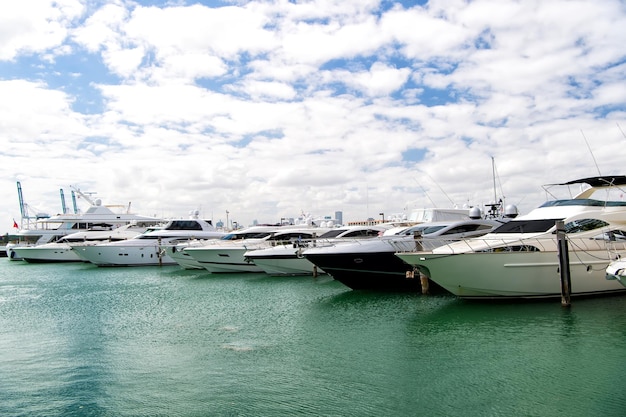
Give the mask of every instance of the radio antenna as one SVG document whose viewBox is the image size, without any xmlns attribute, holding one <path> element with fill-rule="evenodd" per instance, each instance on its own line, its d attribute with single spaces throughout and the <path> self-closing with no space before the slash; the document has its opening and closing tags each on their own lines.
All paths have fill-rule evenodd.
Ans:
<svg viewBox="0 0 626 417">
<path fill-rule="evenodd" d="M 593 159 L 595 165 L 598 171 L 598 173 L 600 176 L 602 175 L 600 171 L 599 167 L 596 161 L 595 157 L 589 144 L 586 137 L 585 137 L 584 133 L 581 128 L 581 133 L 584 139 L 590 153 Z"/>
<path fill-rule="evenodd" d="M 620 131 L 625 138 L 626 138 L 626 134 L 624 132 L 621 128 L 619 124 L 620 123 L 616 123 L 617 126 Z"/>
<path fill-rule="evenodd" d="M 425 173 L 431 181 L 433 181 L 444 195 L 450 202 L 452 206 L 455 206 L 455 204 L 453 200 L 452 200 L 441 186 L 427 173 Z"/>
<path fill-rule="evenodd" d="M 431 203 L 434 206 L 432 207 L 437 207 L 437 206 L 434 202 L 430 197 L 422 185 L 414 178 L 413 179 L 418 185 L 421 189 L 422 191 Z"/>
</svg>

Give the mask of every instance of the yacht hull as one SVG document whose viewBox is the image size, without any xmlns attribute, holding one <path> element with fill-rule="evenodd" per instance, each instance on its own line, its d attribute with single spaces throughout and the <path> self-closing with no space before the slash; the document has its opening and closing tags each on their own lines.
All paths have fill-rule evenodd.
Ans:
<svg viewBox="0 0 626 417">
<path fill-rule="evenodd" d="M 264 272 L 261 268 L 245 258 L 245 253 L 249 250 L 244 247 L 225 247 L 197 248 L 190 248 L 183 251 L 188 254 L 207 270 L 212 273 L 230 273 L 253 272 Z"/>
<path fill-rule="evenodd" d="M 174 246 L 170 246 L 165 249 L 166 254 L 176 263 L 184 269 L 193 269 L 202 270 L 205 268 L 199 262 L 192 258 L 189 254 L 184 252 L 185 246 L 176 245 Z"/>
<path fill-rule="evenodd" d="M 18 256 L 15 250 L 16 247 L 19 247 L 19 245 L 14 243 L 10 243 L 5 246 L 5 250 L 6 256 L 10 261 L 20 261 L 23 259 L 22 258 Z"/>
<path fill-rule="evenodd" d="M 305 253 L 305 257 L 335 279 L 353 290 L 411 291 L 421 291 L 422 289 L 419 277 L 407 278 L 407 271 L 412 271 L 413 267 L 407 264 L 391 252 L 376 252 L 334 253 L 330 252 L 324 253 Z"/>
<path fill-rule="evenodd" d="M 119 246 L 96 245 L 92 246 L 80 246 L 74 248 L 79 257 L 98 266 L 153 266 L 176 265 L 176 262 L 171 258 L 157 245 L 135 246 Z"/>
<path fill-rule="evenodd" d="M 41 246 L 20 247 L 16 247 L 12 249 L 15 253 L 15 256 L 22 259 L 27 262 L 32 263 L 46 263 L 69 262 L 82 262 L 83 260 L 73 251 L 69 245 L 53 244 L 50 246 L 43 245 Z"/>
<path fill-rule="evenodd" d="M 550 298 L 561 297 L 561 283 L 558 256 L 556 252 L 543 252 L 460 253 L 454 254 L 410 253 L 398 253 L 397 256 L 404 261 L 417 267 L 434 282 L 453 294 L 466 299 L 515 299 Z M 569 256 L 570 262 L 571 296 L 587 296 L 626 293 L 626 288 L 616 281 L 606 280 L 605 271 L 610 262 L 605 251 L 570 251 Z"/>
<path fill-rule="evenodd" d="M 281 246 L 253 251 L 246 254 L 246 258 L 252 261 L 266 273 L 273 276 L 287 276 L 310 275 L 323 274 L 325 272 L 303 256 L 300 249 L 289 246 Z"/>
</svg>

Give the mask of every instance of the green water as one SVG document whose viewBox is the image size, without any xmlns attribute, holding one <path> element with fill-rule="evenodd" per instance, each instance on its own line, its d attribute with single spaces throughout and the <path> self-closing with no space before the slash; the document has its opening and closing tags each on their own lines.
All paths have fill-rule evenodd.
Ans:
<svg viewBox="0 0 626 417">
<path fill-rule="evenodd" d="M 574 301 L 571 309 L 562 308 L 559 301 L 536 304 L 472 304 L 449 296 L 426 297 L 414 294 L 355 292 L 326 277 L 271 278 L 262 274 L 216 275 L 174 267 L 99 268 L 86 264 L 37 265 L 0 259 L 0 415 L 8 416 L 438 416 L 626 416 L 626 297 Z"/>
</svg>

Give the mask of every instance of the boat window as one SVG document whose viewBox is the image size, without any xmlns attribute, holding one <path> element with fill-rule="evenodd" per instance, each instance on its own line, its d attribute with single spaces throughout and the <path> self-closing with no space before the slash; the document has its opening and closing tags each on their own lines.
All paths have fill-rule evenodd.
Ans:
<svg viewBox="0 0 626 417">
<path fill-rule="evenodd" d="M 502 225 L 493 231 L 491 233 L 535 233 L 546 232 L 555 226 L 556 221 L 562 219 L 541 219 L 537 220 L 512 220 Z"/>
<path fill-rule="evenodd" d="M 569 234 L 572 233 L 578 233 L 592 230 L 608 226 L 609 224 L 604 221 L 597 219 L 584 219 L 580 220 L 576 220 L 565 224 L 565 232 Z"/>
<path fill-rule="evenodd" d="M 425 225 L 421 225 L 415 226 L 408 228 L 404 230 L 400 233 L 397 234 L 400 235 L 413 235 L 417 232 L 421 232 L 422 235 L 424 233 L 422 232 L 430 226 Z"/>
<path fill-rule="evenodd" d="M 202 230 L 201 225 L 197 221 L 193 220 L 173 220 L 164 230 Z"/>
<path fill-rule="evenodd" d="M 425 235 L 431 234 L 436 232 L 448 226 L 446 225 L 440 225 L 436 226 L 426 227 L 422 230 L 422 234 Z"/>
<path fill-rule="evenodd" d="M 622 242 L 622 241 L 626 241 L 626 231 L 618 229 L 614 229 L 590 238 L 596 240 L 619 241 Z"/>
<path fill-rule="evenodd" d="M 269 238 L 268 240 L 277 241 L 285 241 L 293 239 L 311 239 L 312 237 L 312 233 L 294 232 L 290 233 L 284 233 L 279 235 L 275 235 Z"/>
<path fill-rule="evenodd" d="M 329 231 L 328 231 L 320 236 L 320 238 L 332 238 L 336 237 L 340 234 L 346 232 L 347 229 L 334 229 Z"/>
<path fill-rule="evenodd" d="M 497 253 L 518 252 L 537 252 L 541 251 L 536 247 L 531 245 L 512 245 L 510 246 L 492 248 L 481 250 L 475 251 L 481 253 Z"/>
<path fill-rule="evenodd" d="M 113 228 L 113 224 L 103 223 L 95 223 L 81 222 L 77 222 L 79 223 L 74 223 L 71 228 L 72 229 L 83 229 L 104 230 L 109 230 Z"/>
<path fill-rule="evenodd" d="M 547 201 L 539 207 L 571 206 L 573 205 L 578 206 L 605 207 L 617 207 L 626 206 L 626 201 L 603 201 L 592 199 L 569 199 L 565 200 L 559 200 Z"/>
<path fill-rule="evenodd" d="M 379 235 L 379 230 L 371 229 L 363 229 L 359 230 L 356 230 L 348 233 L 343 237 L 358 238 L 363 238 L 377 236 Z"/>
<path fill-rule="evenodd" d="M 221 240 L 231 240 L 252 239 L 259 239 L 264 238 L 271 234 L 270 232 L 248 232 L 246 233 L 231 233 L 226 235 L 221 238 Z"/>
<path fill-rule="evenodd" d="M 252 233 L 246 234 L 246 239 L 254 238 L 255 239 L 259 239 L 264 238 L 270 235 L 271 235 L 272 232 L 254 232 L 256 233 Z"/>
<path fill-rule="evenodd" d="M 242 239 L 242 236 L 243 235 L 230 233 L 231 234 L 224 235 L 222 238 L 221 236 L 221 240 L 235 240 Z"/>
<path fill-rule="evenodd" d="M 474 231 L 478 230 L 479 226 L 478 224 L 465 224 L 467 225 L 462 225 L 452 228 L 444 233 L 442 234 L 445 235 L 456 234 L 473 232 Z"/>
</svg>

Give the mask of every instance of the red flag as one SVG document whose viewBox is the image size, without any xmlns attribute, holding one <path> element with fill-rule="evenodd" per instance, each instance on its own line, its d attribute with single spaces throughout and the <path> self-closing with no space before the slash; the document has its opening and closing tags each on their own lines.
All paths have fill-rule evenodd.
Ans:
<svg viewBox="0 0 626 417">
<path fill-rule="evenodd" d="M 19 227 L 15 220 L 13 218 L 13 228 L 17 228 L 15 229 L 19 228 Z"/>
</svg>

